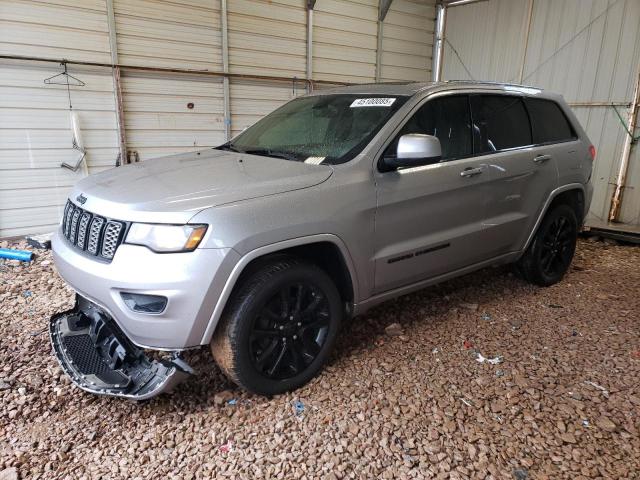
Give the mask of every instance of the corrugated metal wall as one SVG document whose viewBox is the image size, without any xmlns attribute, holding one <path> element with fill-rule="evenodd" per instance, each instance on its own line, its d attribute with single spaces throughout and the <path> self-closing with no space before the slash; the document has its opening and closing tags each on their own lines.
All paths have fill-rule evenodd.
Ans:
<svg viewBox="0 0 640 480">
<path fill-rule="evenodd" d="M 314 16 L 313 61 L 313 78 L 317 79 L 356 83 L 371 82 L 375 81 L 377 34 L 378 2 L 374 0 L 318 0 L 315 7 Z"/>
<path fill-rule="evenodd" d="M 59 221 L 62 206 L 72 184 L 84 175 L 60 168 L 60 161 L 75 158 L 71 145 L 66 87 L 43 85 L 43 79 L 61 71 L 56 64 L 12 61 L 0 63 L 0 237 L 51 231 Z M 265 81 L 230 79 L 231 134 L 236 134 L 288 100 L 306 92 L 307 48 L 307 21 L 306 0 L 227 0 L 229 72 L 296 78 L 300 81 Z M 120 70 L 127 149 L 138 154 L 140 160 L 217 145 L 224 141 L 224 91 L 221 77 Z M 188 69 L 221 72 L 223 68 L 221 0 L 113 0 L 118 61 L 121 65 Z M 75 1 L 71 0 L 0 0 L 0 54 L 22 55 L 104 63 L 111 63 L 106 0 Z M 376 72 L 378 0 L 317 0 L 314 13 L 312 79 L 356 83 L 375 81 Z M 435 0 L 394 0 L 383 26 L 381 80 L 426 80 L 430 78 Z M 86 87 L 71 87 L 73 107 L 79 113 L 90 173 L 114 166 L 118 153 L 117 121 L 113 81 L 110 68 L 69 67 L 71 73 L 86 81 Z"/>
<path fill-rule="evenodd" d="M 228 7 L 229 43 L 229 65 L 231 73 L 235 73 L 304 78 L 306 73 L 306 9 L 304 0 L 280 0 L 267 2 L 259 0 L 231 0 Z M 294 87 L 293 82 L 262 82 L 234 80 L 230 87 L 232 136 L 236 134 L 259 119 L 295 96 L 306 92 L 303 80 Z"/>
<path fill-rule="evenodd" d="M 15 62 L 4 62 L 0 71 L 0 236 L 18 235 L 39 231 L 51 231 L 59 221 L 64 201 L 71 186 L 86 174 L 82 171 L 74 172 L 60 168 L 60 162 L 73 160 L 77 154 L 72 148 L 72 139 L 69 124 L 69 103 L 66 87 L 57 85 L 44 85 L 44 79 L 61 72 L 62 68 L 54 64 Z M 39 2 L 27 1 L 0 2 L 0 54 L 35 55 L 105 62 L 110 60 L 105 1 L 67 2 Z M 70 68 L 70 72 L 86 83 L 86 87 L 71 87 L 71 102 L 79 117 L 90 172 L 96 172 L 114 164 L 117 153 L 117 137 L 112 77 L 110 71 L 103 69 Z"/>
<path fill-rule="evenodd" d="M 383 30 L 381 74 L 381 81 L 398 81 L 402 80 L 429 81 L 431 78 L 433 41 L 434 37 L 435 0 L 430 2 L 405 0 L 395 0 L 392 4 L 384 21 Z"/>
<path fill-rule="evenodd" d="M 562 93 L 568 102 L 630 102 L 640 57 L 640 0 L 534 0 L 529 38 L 525 56 L 525 40 L 529 0 L 491 0 L 486 2 L 448 9 L 447 17 L 445 57 L 443 79 L 468 79 L 470 74 L 474 79 L 518 82 L 523 59 L 524 65 L 522 82 Z M 611 106 L 574 106 L 574 111 L 599 152 L 592 177 L 595 189 L 588 225 L 605 226 L 626 132 Z M 640 149 L 636 146 L 632 153 L 620 220 L 631 228 L 640 227 Z M 624 107 L 617 107 L 626 122 L 628 109 Z"/>
<path fill-rule="evenodd" d="M 122 87 L 128 150 L 137 154 L 140 160 L 214 146 L 224 142 L 224 121 L 222 79 L 218 78 L 203 78 L 180 75 L 135 74 L 128 72 L 122 76 Z M 175 3 L 157 0 L 115 0 L 114 5 L 118 56 L 120 64 L 216 71 L 222 70 L 220 0 L 191 0 Z"/>
</svg>

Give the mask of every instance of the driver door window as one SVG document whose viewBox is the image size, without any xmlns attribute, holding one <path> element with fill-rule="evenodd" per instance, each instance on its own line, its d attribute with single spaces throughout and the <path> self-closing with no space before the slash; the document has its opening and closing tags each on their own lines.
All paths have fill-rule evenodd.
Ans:
<svg viewBox="0 0 640 480">
<path fill-rule="evenodd" d="M 469 102 L 467 95 L 453 95 L 434 99 L 429 101 L 418 110 L 407 122 L 385 152 L 385 157 L 395 157 L 399 139 L 402 135 L 415 133 L 436 136 L 440 141 L 442 153 L 441 162 L 472 156 L 473 151 Z"/>
</svg>

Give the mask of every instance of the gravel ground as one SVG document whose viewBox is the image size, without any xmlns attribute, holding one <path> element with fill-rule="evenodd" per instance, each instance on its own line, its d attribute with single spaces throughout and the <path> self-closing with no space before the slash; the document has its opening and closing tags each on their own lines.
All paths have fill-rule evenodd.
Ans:
<svg viewBox="0 0 640 480">
<path fill-rule="evenodd" d="M 28 266 L 6 261 L 0 265 L 0 478 L 76 478 L 420 478 L 640 478 L 640 322 L 640 248 L 581 240 L 573 268 L 561 284 L 545 289 L 535 288 L 512 276 L 507 268 L 488 269 L 387 303 L 346 326 L 334 356 L 325 372 L 301 390 L 269 399 L 246 394 L 227 382 L 205 351 L 192 353 L 186 359 L 200 372 L 170 394 L 140 404 L 86 394 L 69 384 L 51 353 L 46 327 L 49 315 L 70 305 L 72 294 L 55 273 L 49 254 L 38 251 L 37 260 Z"/>
</svg>

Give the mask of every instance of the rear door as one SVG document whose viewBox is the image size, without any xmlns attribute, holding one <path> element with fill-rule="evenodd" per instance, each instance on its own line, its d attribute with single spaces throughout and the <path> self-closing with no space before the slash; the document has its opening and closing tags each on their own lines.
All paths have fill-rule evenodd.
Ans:
<svg viewBox="0 0 640 480">
<path fill-rule="evenodd" d="M 485 158 L 473 158 L 473 151 L 469 99 L 468 95 L 445 95 L 427 101 L 417 108 L 386 148 L 384 155 L 394 155 L 399 137 L 409 133 L 420 133 L 438 136 L 442 149 L 442 159 L 439 163 L 387 172 L 376 172 L 376 181 L 378 202 L 375 227 L 375 291 L 378 293 L 450 272 L 481 261 L 488 257 L 488 245 L 485 239 L 483 222 L 486 215 L 489 177 Z"/>
<path fill-rule="evenodd" d="M 522 96 L 495 93 L 471 95 L 471 104 L 476 154 L 481 155 L 487 164 L 491 181 L 486 221 L 487 235 L 492 257 L 520 249 L 532 228 L 540 209 L 553 189 L 557 186 L 557 175 L 556 157 L 558 153 L 553 147 L 536 145 L 534 141 L 529 115 Z"/>
</svg>

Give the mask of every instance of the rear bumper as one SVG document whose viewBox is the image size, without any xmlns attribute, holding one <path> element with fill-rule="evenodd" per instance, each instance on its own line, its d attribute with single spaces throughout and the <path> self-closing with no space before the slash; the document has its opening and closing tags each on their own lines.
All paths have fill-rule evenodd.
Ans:
<svg viewBox="0 0 640 480">
<path fill-rule="evenodd" d="M 593 189 L 593 184 L 589 181 L 585 184 L 585 188 L 584 192 L 585 196 L 584 212 L 582 220 L 583 224 L 590 209 L 590 206 L 592 201 L 594 188 Z"/>
<path fill-rule="evenodd" d="M 59 228 L 52 238 L 53 259 L 59 274 L 78 293 L 100 307 L 112 318 L 130 341 L 139 347 L 163 350 L 179 350 L 199 346 L 226 281 L 239 256 L 234 250 L 228 248 L 210 249 L 197 249 L 193 252 L 162 254 L 155 253 L 143 246 L 123 244 L 119 246 L 112 261 L 107 263 L 91 257 L 75 248 L 64 238 Z M 163 296 L 167 298 L 166 308 L 159 314 L 134 312 L 124 302 L 121 296 L 122 292 Z"/>
<path fill-rule="evenodd" d="M 104 311 L 84 298 L 77 296 L 74 308 L 68 311 L 54 315 L 50 321 L 50 336 L 55 354 L 62 368 L 77 386 L 86 391 L 97 394 L 114 396 L 138 400 L 144 400 L 171 390 L 192 372 L 191 368 L 175 354 L 169 358 L 154 360 L 147 357 L 143 351 L 132 344 Z"/>
</svg>

